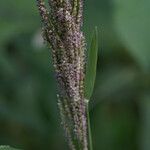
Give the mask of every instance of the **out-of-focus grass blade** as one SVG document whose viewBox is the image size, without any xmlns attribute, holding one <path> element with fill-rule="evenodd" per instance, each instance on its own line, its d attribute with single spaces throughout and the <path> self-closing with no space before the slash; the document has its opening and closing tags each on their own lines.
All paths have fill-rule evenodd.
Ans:
<svg viewBox="0 0 150 150">
<path fill-rule="evenodd" d="M 16 149 L 6 145 L 1 145 L 0 148 L 0 150 L 18 150 L 20 149 Z"/>
<path fill-rule="evenodd" d="M 96 76 L 97 60 L 98 56 L 98 30 L 96 26 L 93 34 L 92 37 L 92 39 L 91 44 L 89 49 L 88 51 L 88 55 L 87 66 L 86 70 L 85 85 L 85 98 L 89 100 L 92 95 L 92 94 L 94 87 L 95 80 Z"/>
<path fill-rule="evenodd" d="M 150 35 L 150 31 L 149 29 L 150 25 L 149 8 L 150 4 L 150 0 L 146 0 L 142 1 L 138 0 L 127 0 L 123 1 L 119 0 L 113 0 L 115 10 L 114 8 L 114 12 L 113 14 L 114 18 L 114 23 L 116 30 L 119 34 L 118 33 L 120 39 L 126 48 L 137 63 L 137 65 L 139 65 L 143 71 L 149 72 L 150 70 L 150 41 L 149 43 Z M 141 7 L 136 7 L 139 6 Z M 132 15 L 132 19 L 131 17 Z"/>
</svg>

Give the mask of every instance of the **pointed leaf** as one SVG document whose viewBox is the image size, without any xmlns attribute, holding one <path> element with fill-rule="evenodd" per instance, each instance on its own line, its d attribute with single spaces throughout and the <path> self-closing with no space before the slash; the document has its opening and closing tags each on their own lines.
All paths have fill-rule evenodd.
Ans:
<svg viewBox="0 0 150 150">
<path fill-rule="evenodd" d="M 98 56 L 98 31 L 96 26 L 93 34 L 92 37 L 91 46 L 90 44 L 90 49 L 88 50 L 88 54 L 87 67 L 85 81 L 85 98 L 89 100 L 92 95 L 94 87 L 95 80 L 96 76 L 97 60 Z"/>
</svg>

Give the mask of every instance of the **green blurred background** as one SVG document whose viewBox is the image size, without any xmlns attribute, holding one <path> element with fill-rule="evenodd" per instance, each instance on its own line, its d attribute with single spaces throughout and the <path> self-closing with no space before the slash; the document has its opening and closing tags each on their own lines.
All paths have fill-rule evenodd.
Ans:
<svg viewBox="0 0 150 150">
<path fill-rule="evenodd" d="M 84 29 L 87 39 L 88 46 L 94 26 L 97 25 L 99 29 L 99 54 L 97 75 L 95 89 L 91 101 L 91 109 L 90 113 L 93 138 L 94 150 L 150 150 L 150 40 L 150 0 L 141 0 L 85 0 L 84 22 Z M 43 43 L 40 34 L 40 30 L 41 26 L 40 19 L 36 6 L 35 0 L 1 0 L 0 3 L 0 145 L 9 145 L 27 150 L 67 150 L 68 148 L 63 136 L 63 131 L 60 124 L 59 114 L 57 109 L 56 92 L 57 94 L 54 74 L 51 59 L 50 52 Z"/>
</svg>

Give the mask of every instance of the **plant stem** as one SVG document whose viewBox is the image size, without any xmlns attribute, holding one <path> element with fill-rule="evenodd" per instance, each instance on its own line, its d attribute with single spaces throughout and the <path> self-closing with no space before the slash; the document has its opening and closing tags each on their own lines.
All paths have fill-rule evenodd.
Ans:
<svg viewBox="0 0 150 150">
<path fill-rule="evenodd" d="M 87 118 L 87 122 L 88 126 L 87 124 L 88 128 L 88 143 L 89 147 L 88 145 L 89 149 L 89 150 L 93 150 L 92 137 L 91 128 L 90 121 L 89 108 L 89 100 L 85 100 L 86 104 L 86 108 Z"/>
</svg>

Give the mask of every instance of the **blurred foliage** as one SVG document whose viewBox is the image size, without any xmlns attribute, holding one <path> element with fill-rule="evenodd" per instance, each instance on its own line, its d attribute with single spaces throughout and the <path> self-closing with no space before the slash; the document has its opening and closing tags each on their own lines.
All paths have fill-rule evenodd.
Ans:
<svg viewBox="0 0 150 150">
<path fill-rule="evenodd" d="M 0 150 L 17 150 L 17 149 L 13 148 L 9 146 L 0 146 Z M 18 150 L 20 150 L 18 149 Z"/>
<path fill-rule="evenodd" d="M 150 19 L 149 14 L 150 4 L 149 0 L 145 0 L 141 1 L 137 0 L 128 0 L 124 1 L 118 0 L 87 0 L 85 4 L 85 25 L 84 29 L 88 42 L 91 38 L 91 32 L 96 24 L 100 30 L 99 39 L 99 55 L 97 75 L 95 89 L 92 97 L 91 106 L 91 122 L 94 146 L 94 150 L 150 150 L 150 58 L 149 31 Z M 6 0 L 0 2 L 0 145 L 9 145 L 26 150 L 41 150 L 45 149 L 58 150 L 67 150 L 67 146 L 64 139 L 57 108 L 55 79 L 51 62 L 50 51 L 43 44 L 39 33 L 40 27 L 40 18 L 37 10 L 35 1 L 25 0 Z"/>
<path fill-rule="evenodd" d="M 150 23 L 149 13 L 150 5 L 150 1 L 148 0 L 141 1 L 135 0 L 130 1 L 130 0 L 123 1 L 117 0 L 115 0 L 115 13 L 114 17 L 115 23 L 117 30 L 119 30 L 119 33 L 124 43 L 129 50 L 129 51 L 134 58 L 141 67 L 142 69 L 146 70 L 150 69 L 150 44 L 149 40 L 150 38 L 150 33 L 149 29 Z"/>
</svg>

